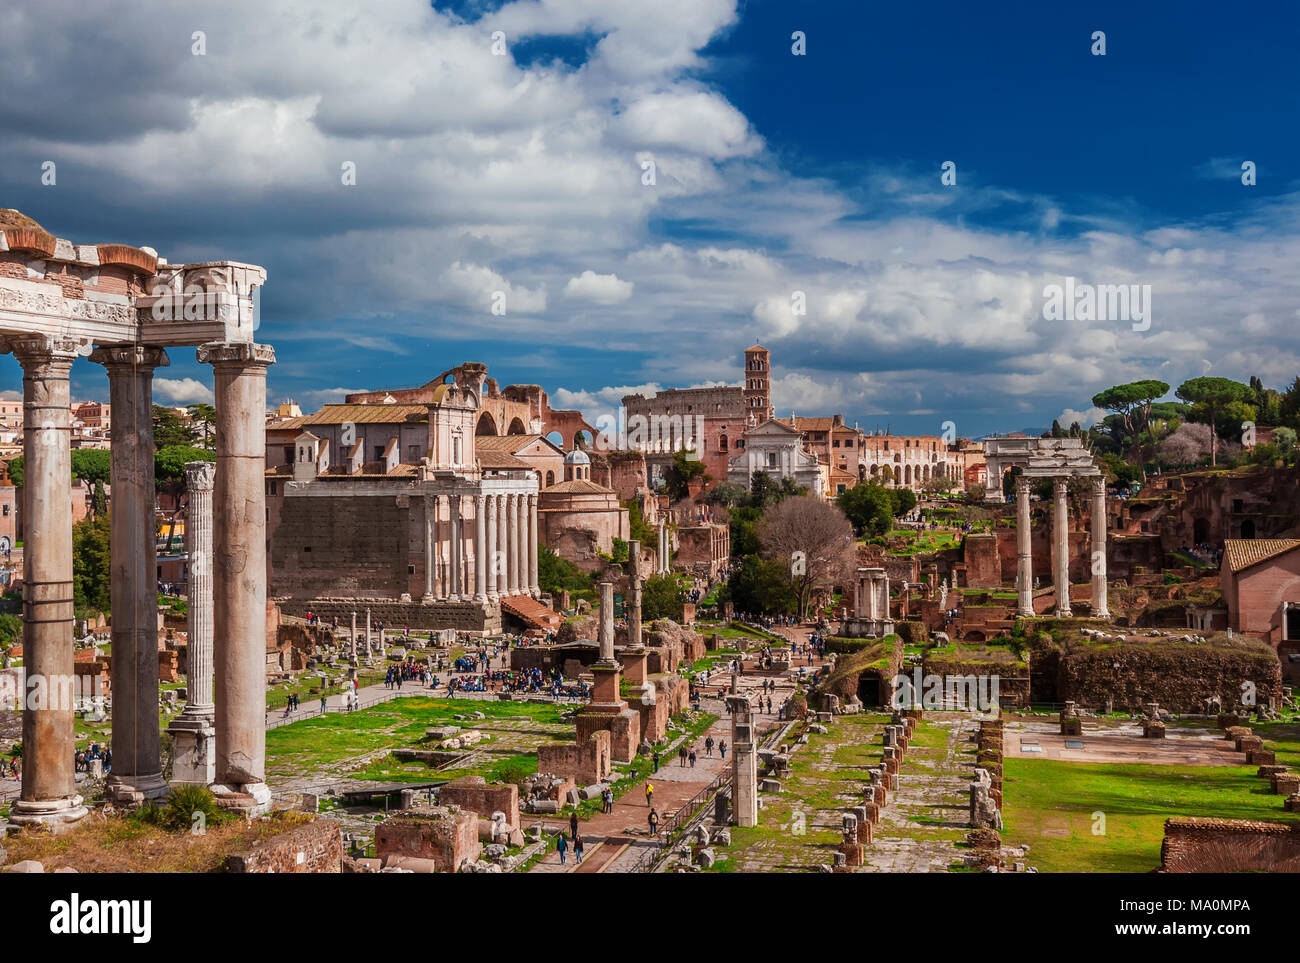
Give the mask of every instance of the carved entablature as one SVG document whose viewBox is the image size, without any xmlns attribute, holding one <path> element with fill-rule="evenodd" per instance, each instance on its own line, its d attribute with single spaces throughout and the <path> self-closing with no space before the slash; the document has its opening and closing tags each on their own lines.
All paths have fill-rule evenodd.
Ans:
<svg viewBox="0 0 1300 963">
<path fill-rule="evenodd" d="M 160 347 L 253 341 L 258 327 L 258 291 L 267 279 L 262 267 L 230 261 L 169 265 L 151 249 L 118 244 L 78 245 L 52 235 L 17 211 L 0 210 L 0 338 L 42 336 L 74 339 L 81 345 L 143 344 Z"/>
</svg>

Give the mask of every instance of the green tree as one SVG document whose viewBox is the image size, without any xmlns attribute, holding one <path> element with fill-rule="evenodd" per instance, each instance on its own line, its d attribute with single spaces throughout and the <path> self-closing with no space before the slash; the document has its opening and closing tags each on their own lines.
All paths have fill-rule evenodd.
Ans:
<svg viewBox="0 0 1300 963">
<path fill-rule="evenodd" d="M 655 528 L 645 521 L 641 502 L 639 498 L 633 498 L 627 505 L 629 516 L 629 533 L 632 540 L 640 541 L 643 548 L 656 544 L 657 532 Z"/>
<path fill-rule="evenodd" d="M 917 504 L 916 496 L 909 488 L 890 489 L 873 482 L 862 482 L 837 496 L 836 503 L 849 519 L 857 536 L 868 538 L 884 534 L 892 528 L 894 518 L 910 512 Z"/>
<path fill-rule="evenodd" d="M 680 580 L 672 574 L 658 574 L 650 577 L 644 582 L 642 600 L 642 619 L 648 623 L 660 618 L 668 618 L 678 622 L 682 619 L 683 612 L 684 594 Z"/>
<path fill-rule="evenodd" d="M 185 423 L 174 409 L 156 405 L 152 407 L 155 448 L 160 449 L 167 447 L 192 445 L 196 438 L 196 433 L 193 427 Z"/>
<path fill-rule="evenodd" d="M 798 601 L 791 583 L 787 563 L 762 558 L 759 554 L 748 554 L 739 559 L 719 597 L 720 601 L 733 603 L 737 611 L 759 615 L 773 615 L 795 611 Z"/>
<path fill-rule="evenodd" d="M 572 596 L 593 599 L 596 593 L 593 586 L 592 577 L 573 563 L 558 556 L 551 548 L 543 546 L 538 551 L 538 583 L 542 591 L 557 596 L 563 590 L 569 591 Z"/>
<path fill-rule="evenodd" d="M 1148 431 L 1152 404 L 1170 391 L 1167 383 L 1151 379 L 1113 386 L 1093 396 L 1092 405 L 1115 412 L 1120 418 L 1125 431 L 1133 446 L 1139 470 L 1144 481 L 1146 477 L 1143 449 L 1143 435 Z"/>
<path fill-rule="evenodd" d="M 82 521 L 73 526 L 73 575 L 74 607 L 80 611 L 92 610 L 106 612 L 110 607 L 111 564 L 110 553 L 110 518 L 108 512 Z"/>
<path fill-rule="evenodd" d="M 1249 386 L 1221 377 L 1198 377 L 1184 382 L 1176 391 L 1177 396 L 1188 403 L 1203 407 L 1205 411 L 1204 421 L 1211 426 L 1211 466 L 1217 465 L 1218 414 L 1236 403 L 1247 403 L 1254 396 Z"/>
<path fill-rule="evenodd" d="M 706 483 L 712 479 L 707 473 L 702 460 L 689 458 L 685 449 L 674 452 L 672 464 L 665 473 L 665 483 L 670 499 L 676 501 L 689 496 L 689 483 L 697 478 Z"/>
<path fill-rule="evenodd" d="M 191 425 L 197 425 L 204 447 L 210 447 L 210 439 L 215 422 L 215 409 L 213 405 L 204 403 L 189 404 L 185 407 L 190 414 Z"/>
</svg>

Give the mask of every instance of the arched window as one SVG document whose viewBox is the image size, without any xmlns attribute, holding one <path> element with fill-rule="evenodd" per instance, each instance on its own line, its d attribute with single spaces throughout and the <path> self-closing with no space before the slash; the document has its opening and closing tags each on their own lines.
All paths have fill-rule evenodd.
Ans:
<svg viewBox="0 0 1300 963">
<path fill-rule="evenodd" d="M 555 484 L 554 480 L 555 476 L 553 471 L 547 471 L 545 478 L 545 487 L 549 487 Z"/>
</svg>

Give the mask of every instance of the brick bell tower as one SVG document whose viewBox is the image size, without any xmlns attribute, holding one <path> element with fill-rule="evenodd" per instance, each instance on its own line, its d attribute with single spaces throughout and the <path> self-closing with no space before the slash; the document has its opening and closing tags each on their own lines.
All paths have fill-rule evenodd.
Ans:
<svg viewBox="0 0 1300 963">
<path fill-rule="evenodd" d="M 758 343 L 744 351 L 745 363 L 745 377 L 743 393 L 748 420 L 756 426 L 774 417 L 770 394 L 770 351 Z"/>
</svg>

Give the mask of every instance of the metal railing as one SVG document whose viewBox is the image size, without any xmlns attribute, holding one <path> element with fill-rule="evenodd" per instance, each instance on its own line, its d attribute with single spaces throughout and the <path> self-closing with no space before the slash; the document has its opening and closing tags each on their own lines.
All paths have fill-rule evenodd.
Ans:
<svg viewBox="0 0 1300 963">
<path fill-rule="evenodd" d="M 650 849 L 629 869 L 629 873 L 651 873 L 671 849 L 675 838 L 689 832 L 703 819 L 710 801 L 721 791 L 732 786 L 732 776 L 728 773 L 717 777 L 663 822 L 652 842 L 658 842 L 658 846 Z"/>
</svg>

